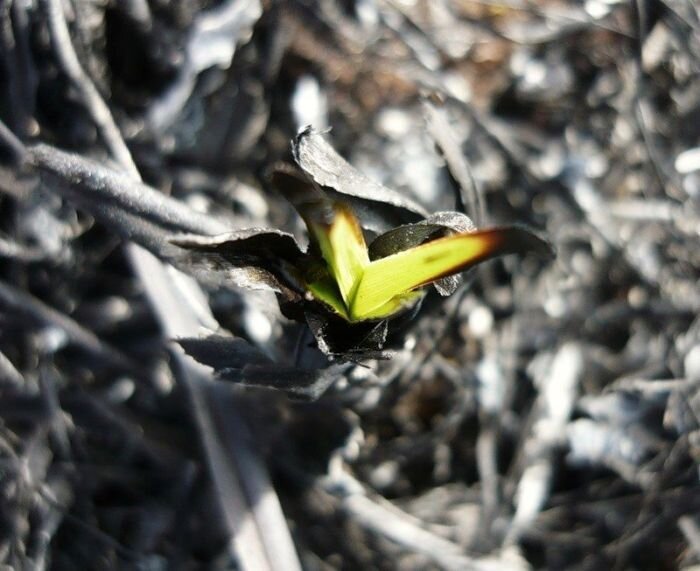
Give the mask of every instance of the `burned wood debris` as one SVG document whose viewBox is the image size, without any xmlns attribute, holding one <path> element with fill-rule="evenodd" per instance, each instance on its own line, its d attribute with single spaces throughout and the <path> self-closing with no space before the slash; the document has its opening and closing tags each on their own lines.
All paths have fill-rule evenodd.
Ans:
<svg viewBox="0 0 700 571">
<path fill-rule="evenodd" d="M 700 11 L 694 2 L 395 0 L 128 0 L 7 0 L 0 4 L 0 463 L 0 564 L 7 569 L 241 569 L 245 571 L 361 569 L 692 569 L 700 566 Z M 372 262 L 454 233 L 522 224 L 554 246 L 556 258 L 504 257 L 439 281 L 390 319 L 342 320 L 310 294 L 306 265 L 324 263 L 292 203 L 317 191 L 354 209 Z"/>
</svg>

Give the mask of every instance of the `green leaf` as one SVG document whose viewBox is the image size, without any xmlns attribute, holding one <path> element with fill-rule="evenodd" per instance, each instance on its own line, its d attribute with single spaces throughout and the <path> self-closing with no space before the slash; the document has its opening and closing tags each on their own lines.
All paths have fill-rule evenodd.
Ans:
<svg viewBox="0 0 700 571">
<path fill-rule="evenodd" d="M 344 303 L 348 308 L 354 297 L 355 291 L 362 277 L 365 267 L 369 265 L 368 252 L 360 226 L 356 218 L 349 208 L 336 202 L 333 206 L 333 217 L 329 225 L 314 223 L 310 224 L 311 229 L 332 275 L 337 283 Z"/>
<path fill-rule="evenodd" d="M 362 320 L 381 312 L 385 306 L 398 296 L 403 296 L 410 291 L 435 281 L 443 277 L 463 271 L 480 262 L 499 255 L 542 249 L 550 251 L 546 243 L 528 231 L 517 227 L 507 227 L 454 235 L 435 240 L 407 250 L 374 261 L 365 268 L 350 305 L 350 317 L 355 320 Z"/>
<path fill-rule="evenodd" d="M 392 298 L 387 302 L 360 316 L 353 315 L 348 318 L 352 321 L 357 321 L 387 318 L 403 309 L 414 305 L 417 300 L 422 297 L 424 292 L 420 291 L 413 291 L 405 292 Z"/>
<path fill-rule="evenodd" d="M 370 262 L 368 251 L 358 220 L 347 205 L 329 202 L 325 206 L 332 212 L 322 217 L 320 208 L 315 207 L 314 219 L 307 215 L 305 220 L 327 266 L 321 273 L 307 270 L 307 288 L 315 298 L 328 306 L 339 315 L 351 322 L 386 318 L 415 303 L 422 293 L 416 290 L 440 279 L 461 272 L 482 261 L 500 255 L 530 251 L 551 251 L 548 244 L 527 230 L 516 227 L 509 227 L 459 233 L 429 241 Z M 432 233 L 436 230 L 426 226 L 428 232 Z"/>
<path fill-rule="evenodd" d="M 346 306 L 341 296 L 336 283 L 330 277 L 309 283 L 307 285 L 308 290 L 313 294 L 314 298 L 328 306 L 338 314 L 347 320 L 350 321 Z"/>
</svg>

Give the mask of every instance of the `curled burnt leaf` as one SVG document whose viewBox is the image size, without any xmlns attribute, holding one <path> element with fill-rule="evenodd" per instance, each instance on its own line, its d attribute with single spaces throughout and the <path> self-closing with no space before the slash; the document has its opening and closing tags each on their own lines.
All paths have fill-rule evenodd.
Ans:
<svg viewBox="0 0 700 571">
<path fill-rule="evenodd" d="M 254 364 L 258 365 L 267 364 L 271 362 L 262 352 L 242 339 L 235 338 L 218 335 L 211 335 L 205 338 L 181 338 L 177 340 L 178 344 L 190 355 L 201 363 L 211 367 L 216 370 L 227 368 L 241 368 L 247 365 Z"/>
<path fill-rule="evenodd" d="M 276 363 L 242 339 L 212 335 L 203 339 L 191 338 L 177 339 L 179 343 L 185 351 L 198 361 L 213 368 L 215 375 L 219 380 L 263 388 L 283 391 L 295 398 L 302 400 L 316 400 L 348 366 L 339 364 L 324 368 L 309 369 Z"/>
<path fill-rule="evenodd" d="M 211 237 L 203 236 L 195 236 L 172 239 L 172 243 L 192 253 L 182 259 L 190 264 L 193 270 L 207 281 L 223 284 L 230 284 L 249 289 L 271 290 L 281 294 L 290 299 L 297 299 L 304 290 L 304 286 L 298 274 L 307 257 L 301 249 L 292 235 L 278 230 L 249 228 Z"/>
<path fill-rule="evenodd" d="M 342 157 L 335 150 L 323 137 L 319 132 L 311 127 L 307 127 L 298 134 L 292 144 L 293 156 L 298 165 L 315 184 L 326 192 L 329 198 L 340 200 L 350 204 L 365 228 L 375 232 L 383 232 L 400 224 L 418 221 L 428 216 L 427 210 L 415 201 L 370 179 L 351 165 Z"/>
</svg>

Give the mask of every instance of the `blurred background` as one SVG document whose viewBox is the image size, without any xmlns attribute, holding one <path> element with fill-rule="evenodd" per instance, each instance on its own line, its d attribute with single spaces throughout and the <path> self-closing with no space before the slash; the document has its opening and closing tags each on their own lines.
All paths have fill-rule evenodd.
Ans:
<svg viewBox="0 0 700 571">
<path fill-rule="evenodd" d="M 700 6 L 689 0 L 317 0 L 2 0 L 0 4 L 0 487 L 0 560 L 6 569 L 309 569 L 700 569 L 700 286 Z M 132 239 L 164 259 L 171 233 L 268 226 L 303 236 L 303 226 L 288 204 L 264 180 L 270 165 L 290 158 L 290 140 L 306 125 L 328 130 L 326 139 L 362 173 L 435 211 L 455 209 L 459 189 L 473 179 L 486 213 L 466 212 L 484 225 L 525 223 L 547 237 L 558 251 L 554 262 L 505 258 L 478 267 L 468 286 L 441 302 L 436 295 L 393 348 L 394 358 L 322 369 L 330 387 L 318 401 L 301 403 L 280 392 L 217 379 L 182 356 L 168 341 L 182 334 L 230 333 L 290 375 L 300 331 L 279 313 L 273 294 L 187 281 L 127 242 Z M 184 301 L 164 301 L 171 289 L 186 282 Z M 234 353 L 240 368 L 247 364 L 245 351 Z"/>
</svg>

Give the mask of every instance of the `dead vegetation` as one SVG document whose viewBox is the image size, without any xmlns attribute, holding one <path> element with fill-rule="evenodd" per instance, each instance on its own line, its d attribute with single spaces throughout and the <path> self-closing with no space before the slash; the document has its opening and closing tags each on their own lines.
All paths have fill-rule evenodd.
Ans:
<svg viewBox="0 0 700 571">
<path fill-rule="evenodd" d="M 462 0 L 176 1 L 5 0 L 0 6 L 0 558 L 7 569 L 530 569 L 691 569 L 700 564 L 700 319 L 700 146 L 700 11 L 684 0 L 548 2 Z M 305 125 L 332 129 L 325 137 L 353 166 L 332 189 L 344 196 L 358 174 L 399 193 L 401 204 L 374 204 L 375 222 L 413 212 L 465 211 L 478 226 L 525 224 L 547 237 L 557 250 L 555 261 L 510 257 L 477 267 L 450 298 L 431 292 L 416 315 L 372 338 L 375 353 L 325 351 L 316 321 L 284 317 L 272 292 L 242 290 L 239 285 L 270 285 L 260 272 L 195 268 L 176 241 L 264 227 L 306 245 L 304 228 L 287 202 L 268 182 L 271 166 L 290 159 L 290 141 Z"/>
</svg>

